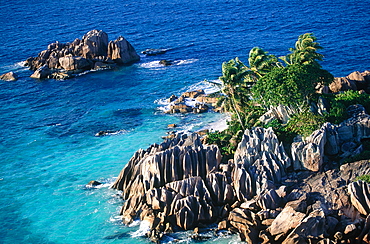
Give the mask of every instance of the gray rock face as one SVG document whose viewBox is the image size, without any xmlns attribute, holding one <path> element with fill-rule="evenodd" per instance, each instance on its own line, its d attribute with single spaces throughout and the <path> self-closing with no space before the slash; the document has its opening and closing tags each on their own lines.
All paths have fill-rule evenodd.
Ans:
<svg viewBox="0 0 370 244">
<path fill-rule="evenodd" d="M 348 185 L 348 191 L 350 195 L 351 202 L 354 206 L 361 214 L 366 215 L 366 216 L 370 214 L 370 184 L 367 183 L 360 180 L 360 181 L 353 182 Z"/>
<path fill-rule="evenodd" d="M 286 124 L 292 115 L 297 112 L 298 111 L 296 111 L 289 107 L 284 105 L 278 105 L 278 106 L 270 108 L 270 110 L 268 111 L 259 118 L 259 120 L 265 124 L 267 124 L 273 120 L 276 119 L 280 121 L 284 124 Z"/>
<path fill-rule="evenodd" d="M 69 71 L 72 70 L 87 70 L 92 68 L 92 62 L 89 62 L 86 58 L 73 56 L 69 54 L 69 55 L 59 58 L 59 63 L 62 69 Z"/>
<path fill-rule="evenodd" d="M 279 184 L 286 174 L 285 173 L 286 168 L 290 167 L 291 162 L 282 145 L 278 140 L 272 129 L 254 128 L 251 130 L 246 130 L 242 140 L 239 144 L 234 156 L 234 168 L 232 173 L 232 177 L 234 186 L 238 200 L 242 202 L 250 199 L 256 195 L 260 195 L 264 192 L 269 190 L 275 188 L 275 184 Z"/>
<path fill-rule="evenodd" d="M 349 109 L 351 111 L 352 109 L 352 117 L 338 125 L 338 130 L 339 138 L 339 142 L 342 143 L 350 141 L 359 142 L 364 138 L 369 138 L 370 136 L 370 115 L 366 114 L 362 106 L 360 105 L 356 105 L 356 107 L 351 106 Z"/>
<path fill-rule="evenodd" d="M 92 59 L 100 57 L 105 57 L 107 56 L 108 46 L 108 36 L 105 32 L 97 30 L 92 30 L 83 36 L 82 41 L 79 48 L 78 49 L 82 50 L 82 55 L 80 55 L 86 59 Z"/>
<path fill-rule="evenodd" d="M 323 160 L 325 145 L 327 141 L 327 135 L 326 128 L 331 126 L 328 122 L 319 130 L 313 132 L 305 141 L 292 143 L 291 149 L 294 169 L 297 170 L 304 170 L 319 171 L 323 164 Z"/>
<path fill-rule="evenodd" d="M 329 123 L 325 123 L 320 129 L 315 131 L 303 141 L 292 143 L 291 150 L 294 170 L 305 170 L 318 171 L 322 168 L 324 155 L 329 155 L 331 156 L 341 154 L 343 158 L 350 155 L 355 151 L 357 143 L 360 143 L 361 139 L 370 138 L 370 116 L 366 114 L 364 108 L 360 105 L 353 105 L 349 107 L 349 114 L 352 114 L 352 117 L 338 125 L 333 125 Z M 353 144 L 352 150 L 350 150 L 349 144 Z"/>
<path fill-rule="evenodd" d="M 140 60 L 140 58 L 130 43 L 122 37 L 108 43 L 108 36 L 105 32 L 97 30 L 92 30 L 83 36 L 82 40 L 76 39 L 71 43 L 65 43 L 65 44 L 57 42 L 50 44 L 47 49 L 39 53 L 37 57 L 31 57 L 26 60 L 25 65 L 26 66 L 35 71 L 41 67 L 44 66 L 48 67 L 52 73 L 62 72 L 63 70 L 68 71 L 80 72 L 92 69 L 113 68 L 115 64 L 128 64 Z M 51 78 L 58 77 L 54 75 L 49 77 Z"/>
<path fill-rule="evenodd" d="M 336 77 L 335 79 L 334 77 L 334 82 L 329 85 L 329 89 L 334 93 L 336 93 L 340 91 L 355 90 L 357 90 L 357 87 L 355 82 L 346 78 L 347 77 Z"/>
<path fill-rule="evenodd" d="M 159 218 L 158 227 L 163 229 L 168 223 L 174 226 L 176 225 L 184 229 L 188 229 L 193 228 L 201 223 L 208 223 L 213 221 L 217 218 L 218 210 L 215 206 L 228 202 L 233 203 L 234 194 L 228 183 L 224 181 L 225 177 L 222 173 L 213 174 L 212 172 L 218 170 L 221 159 L 221 156 L 217 146 L 210 146 L 202 145 L 197 135 L 178 134 L 174 139 L 166 141 L 160 145 L 154 144 L 146 150 L 139 150 L 131 159 L 127 166 L 122 170 L 120 175 L 112 187 L 123 191 L 123 196 L 126 201 L 123 206 L 121 212 L 127 224 L 135 218 L 139 217 L 143 220 L 154 214 L 154 218 Z M 160 213 L 153 214 L 154 210 Z M 161 219 L 162 215 L 167 217 Z M 140 216 L 137 215 L 141 212 Z"/>
<path fill-rule="evenodd" d="M 282 212 L 276 217 L 269 228 L 269 232 L 274 236 L 281 234 L 286 234 L 291 230 L 297 227 L 304 218 L 305 218 L 306 214 L 304 213 L 299 212 L 295 211 L 292 207 L 289 206 L 284 208 Z"/>
</svg>

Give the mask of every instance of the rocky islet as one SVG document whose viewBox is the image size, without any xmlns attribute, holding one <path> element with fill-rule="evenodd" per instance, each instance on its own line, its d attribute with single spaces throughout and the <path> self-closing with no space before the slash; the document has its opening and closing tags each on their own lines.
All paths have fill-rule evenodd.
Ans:
<svg viewBox="0 0 370 244">
<path fill-rule="evenodd" d="M 108 36 L 103 30 L 91 30 L 82 37 L 82 39 L 76 39 L 70 43 L 64 43 L 56 42 L 49 45 L 47 49 L 39 53 L 37 57 L 30 57 L 25 61 L 25 65 L 35 72 L 30 77 L 40 79 L 45 78 L 64 79 L 71 78 L 74 74 L 83 72 L 87 70 L 111 69 L 119 65 L 126 65 L 140 60 L 140 56 L 136 52 L 133 46 L 122 36 L 113 41 L 108 41 Z"/>
</svg>

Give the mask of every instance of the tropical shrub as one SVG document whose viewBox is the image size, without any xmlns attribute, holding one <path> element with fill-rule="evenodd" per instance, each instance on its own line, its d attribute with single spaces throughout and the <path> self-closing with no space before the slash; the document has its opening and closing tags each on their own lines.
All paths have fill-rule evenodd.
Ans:
<svg viewBox="0 0 370 244">
<path fill-rule="evenodd" d="M 289 106 L 298 107 L 303 104 L 307 106 L 309 100 L 311 100 L 316 92 L 315 88 L 318 83 L 327 84 L 333 80 L 333 76 L 327 71 L 320 68 L 319 66 L 311 64 L 293 64 L 282 68 L 275 68 L 257 81 L 252 90 L 253 98 L 255 99 L 265 106 L 276 106 L 280 104 Z"/>
<path fill-rule="evenodd" d="M 365 93 L 361 94 L 357 91 L 350 90 L 342 93 L 336 94 L 334 95 L 330 94 L 325 97 L 330 103 L 330 108 L 329 113 L 326 117 L 326 120 L 334 124 L 338 124 L 347 119 L 348 119 L 347 109 L 350 105 L 359 104 L 363 105 L 368 114 L 370 111 L 370 95 Z"/>
<path fill-rule="evenodd" d="M 216 144 L 219 148 L 223 157 L 221 161 L 226 162 L 230 159 L 234 157 L 233 156 L 238 145 L 242 138 L 243 132 L 242 130 L 237 131 L 236 133 L 231 131 L 229 129 L 222 131 L 211 132 L 207 133 L 206 140 L 205 138 L 205 143 L 210 144 Z"/>
<path fill-rule="evenodd" d="M 325 121 L 324 117 L 321 116 L 307 111 L 308 112 L 303 112 L 294 114 L 288 122 L 285 130 L 291 132 L 304 136 L 308 136 L 312 134 L 312 132 L 318 129 L 322 126 Z"/>
<path fill-rule="evenodd" d="M 265 125 L 264 124 L 264 128 L 272 128 L 277 136 L 280 142 L 283 142 L 284 145 L 290 145 L 293 141 L 294 138 L 297 134 L 294 132 L 287 130 L 286 126 L 284 125 L 276 119 L 274 119 L 271 121 Z"/>
<path fill-rule="evenodd" d="M 370 175 L 368 174 L 366 175 L 364 175 L 356 177 L 355 181 L 356 181 L 360 180 L 365 182 L 370 183 Z"/>
</svg>

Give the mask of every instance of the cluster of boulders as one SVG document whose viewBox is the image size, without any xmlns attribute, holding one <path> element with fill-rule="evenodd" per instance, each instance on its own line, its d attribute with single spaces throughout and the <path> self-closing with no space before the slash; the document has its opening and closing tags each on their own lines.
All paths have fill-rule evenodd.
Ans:
<svg viewBox="0 0 370 244">
<path fill-rule="evenodd" d="M 189 112 L 198 113 L 202 113 L 206 112 L 211 108 L 216 108 L 217 101 L 219 96 L 213 94 L 212 96 L 205 94 L 204 90 L 201 89 L 199 90 L 185 92 L 179 97 L 172 95 L 167 99 L 168 103 L 170 103 L 169 108 L 165 113 L 191 113 Z"/>
<path fill-rule="evenodd" d="M 162 144 L 154 144 L 147 149 L 137 151 L 122 171 L 114 184 L 113 188 L 123 191 L 124 204 L 121 210 L 124 222 L 128 224 L 137 218 L 149 223 L 148 237 L 153 241 L 157 241 L 176 230 L 189 230 L 195 228 L 196 232 L 192 237 L 197 238 L 201 236 L 200 230 L 212 223 L 217 223 L 218 227 L 214 230 L 216 234 L 226 230 L 232 233 L 239 233 L 241 240 L 250 243 L 348 243 L 361 242 L 370 243 L 370 184 L 360 181 L 354 181 L 357 176 L 370 173 L 370 160 L 333 167 L 324 154 L 342 153 L 347 147 L 346 143 L 354 143 L 359 146 L 362 139 L 370 137 L 370 126 L 369 117 L 358 108 L 352 118 L 337 126 L 326 124 L 319 130 L 315 132 L 302 144 L 292 144 L 293 157 L 289 156 L 271 128 L 254 128 L 245 132 L 232 160 L 221 162 L 221 155 L 217 145 L 204 145 L 197 134 L 177 134 L 174 138 L 165 140 Z"/>
<path fill-rule="evenodd" d="M 322 169 L 325 158 L 336 156 L 341 159 L 344 159 L 362 152 L 363 148 L 361 141 L 362 139 L 370 137 L 370 116 L 365 113 L 365 108 L 361 105 L 353 105 L 348 108 L 348 113 L 351 117 L 338 125 L 334 125 L 326 122 L 320 129 L 313 132 L 309 137 L 301 139 L 301 141 L 292 143 L 291 151 L 293 162 L 293 168 L 296 170 L 305 170 L 318 171 Z"/>
<path fill-rule="evenodd" d="M 122 36 L 113 41 L 108 41 L 108 36 L 103 30 L 92 30 L 83 36 L 81 40 L 77 38 L 72 43 L 64 43 L 56 42 L 49 45 L 47 49 L 39 53 L 37 57 L 30 57 L 25 61 L 25 65 L 35 72 L 30 76 L 33 78 L 45 78 L 64 79 L 72 77 L 76 73 L 80 73 L 87 70 L 96 69 L 109 69 L 113 68 L 117 65 L 129 64 L 140 60 L 140 56 L 136 52 L 132 45 Z"/>
<path fill-rule="evenodd" d="M 333 93 L 337 93 L 337 92 L 350 90 L 361 91 L 365 92 L 369 94 L 370 94 L 370 71 L 367 70 L 363 72 L 362 73 L 358 71 L 353 72 L 347 76 L 345 77 L 335 77 L 333 82 L 327 87 L 322 89 L 323 93 L 328 93 L 328 90 Z"/>
</svg>

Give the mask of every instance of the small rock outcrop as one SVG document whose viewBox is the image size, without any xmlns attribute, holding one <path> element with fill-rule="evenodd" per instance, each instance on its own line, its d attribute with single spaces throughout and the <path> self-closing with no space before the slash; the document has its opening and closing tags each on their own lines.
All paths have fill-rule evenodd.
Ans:
<svg viewBox="0 0 370 244">
<path fill-rule="evenodd" d="M 170 102 L 169 109 L 165 113 L 191 113 L 189 112 L 198 113 L 202 113 L 206 112 L 211 108 L 217 107 L 218 96 L 210 96 L 205 94 L 204 90 L 201 89 L 199 90 L 185 92 L 179 97 L 176 96 L 172 94 L 168 100 L 169 104 Z"/>
<path fill-rule="evenodd" d="M 40 79 L 45 78 L 59 78 L 63 79 L 73 77 L 73 73 L 80 73 L 87 70 L 96 69 L 109 69 L 114 67 L 117 65 L 129 64 L 140 60 L 140 58 L 131 44 L 121 36 L 114 41 L 108 42 L 108 35 L 104 32 L 100 30 L 91 30 L 80 39 L 76 39 L 70 43 L 65 43 L 56 42 L 49 45 L 47 49 L 39 53 L 37 57 L 31 57 L 26 60 L 25 65 L 35 72 L 31 77 Z"/>
<path fill-rule="evenodd" d="M 332 93 L 337 93 L 342 91 L 353 90 L 358 90 L 358 91 L 362 90 L 369 94 L 370 94 L 370 71 L 367 70 L 361 73 L 357 71 L 353 72 L 347 76 L 345 77 L 336 77 L 333 82 L 329 85 L 329 88 Z"/>
<path fill-rule="evenodd" d="M 101 185 L 103 184 L 97 181 L 93 180 L 91 181 L 87 184 L 87 186 L 94 187 Z"/>
<path fill-rule="evenodd" d="M 147 49 L 141 52 L 141 53 L 146 55 L 149 56 L 154 56 L 166 53 L 167 51 L 167 49 L 156 49 L 150 48 L 148 49 Z"/>
<path fill-rule="evenodd" d="M 13 72 L 10 72 L 0 75 L 0 79 L 6 81 L 16 81 L 18 79 L 18 75 Z"/>
</svg>

